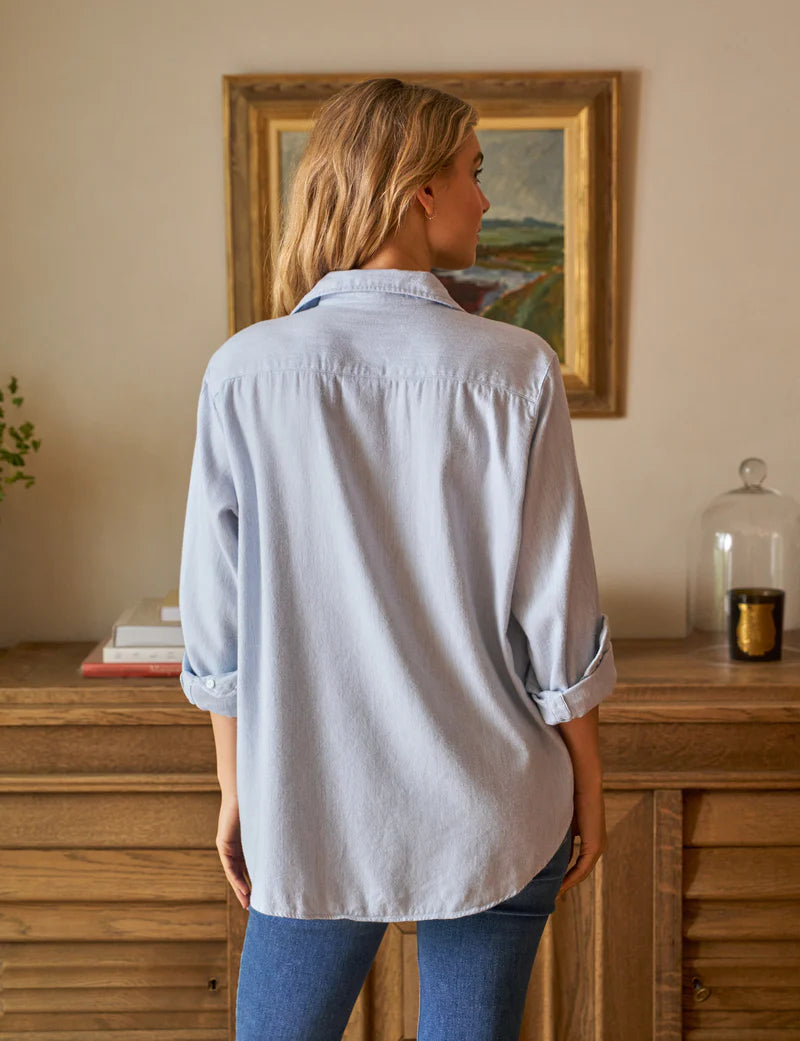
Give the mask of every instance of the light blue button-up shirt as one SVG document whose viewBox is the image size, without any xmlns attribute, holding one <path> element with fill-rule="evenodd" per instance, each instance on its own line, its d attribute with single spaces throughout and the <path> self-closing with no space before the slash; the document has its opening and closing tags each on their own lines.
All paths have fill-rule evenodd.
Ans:
<svg viewBox="0 0 800 1041">
<path fill-rule="evenodd" d="M 586 713 L 614 690 L 616 676 L 607 618 L 600 610 L 589 529 L 558 356 L 536 333 L 465 312 L 429 270 L 357 269 L 326 273 L 287 316 L 256 323 L 232 336 L 209 360 L 200 392 L 180 570 L 180 606 L 185 645 L 180 684 L 197 708 L 237 718 L 237 780 L 243 850 L 252 885 L 250 905 L 262 913 L 287 917 L 395 921 L 458 917 L 485 909 L 521 890 L 555 853 L 571 823 L 573 790 L 572 764 L 557 724 Z"/>
</svg>

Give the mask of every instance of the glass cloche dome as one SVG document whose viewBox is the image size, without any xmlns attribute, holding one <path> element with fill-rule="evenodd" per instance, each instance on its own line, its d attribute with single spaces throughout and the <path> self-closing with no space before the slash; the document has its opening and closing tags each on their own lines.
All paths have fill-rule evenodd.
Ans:
<svg viewBox="0 0 800 1041">
<path fill-rule="evenodd" d="M 750 457 L 744 460 L 739 467 L 742 485 L 717 496 L 695 518 L 689 534 L 687 588 L 687 606 L 689 631 L 728 633 L 728 590 L 740 587 L 760 587 L 784 590 L 784 637 L 799 636 L 794 630 L 800 630 L 800 504 L 791 498 L 763 485 L 768 469 L 762 459 Z"/>
</svg>

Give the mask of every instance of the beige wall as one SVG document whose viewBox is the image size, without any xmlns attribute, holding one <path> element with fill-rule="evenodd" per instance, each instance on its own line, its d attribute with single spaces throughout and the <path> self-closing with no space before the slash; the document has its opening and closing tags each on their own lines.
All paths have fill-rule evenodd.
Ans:
<svg viewBox="0 0 800 1041">
<path fill-rule="evenodd" d="M 762 455 L 769 464 L 768 484 L 800 499 L 797 450 L 800 407 L 800 337 L 798 271 L 800 137 L 797 133 L 799 6 L 792 0 L 672 0 L 572 0 L 566 3 L 411 2 L 394 7 L 392 30 L 375 2 L 277 4 L 223 0 L 0 0 L 0 85 L 3 155 L 0 167 L 2 238 L 0 382 L 15 374 L 43 447 L 33 459 L 34 488 L 12 487 L 0 508 L 0 646 L 31 639 L 100 639 L 124 606 L 177 584 L 197 395 L 206 361 L 227 336 L 221 77 L 232 72 L 623 69 L 621 294 L 623 338 L 627 343 L 627 415 L 612 420 L 574 420 L 575 439 L 590 518 L 603 606 L 616 637 L 684 635 L 685 531 L 696 506 L 738 483 L 737 466 L 746 455 Z"/>
</svg>

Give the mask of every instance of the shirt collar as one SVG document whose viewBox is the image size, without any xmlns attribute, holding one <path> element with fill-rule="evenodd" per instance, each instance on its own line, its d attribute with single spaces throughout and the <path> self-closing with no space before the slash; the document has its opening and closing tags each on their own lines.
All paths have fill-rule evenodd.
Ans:
<svg viewBox="0 0 800 1041">
<path fill-rule="evenodd" d="M 442 283 L 431 271 L 423 270 L 388 269 L 355 269 L 334 270 L 327 273 L 309 290 L 292 310 L 291 314 L 316 306 L 322 297 L 339 293 L 372 291 L 397 294 L 422 298 L 459 310 L 465 310 L 449 294 Z"/>
</svg>

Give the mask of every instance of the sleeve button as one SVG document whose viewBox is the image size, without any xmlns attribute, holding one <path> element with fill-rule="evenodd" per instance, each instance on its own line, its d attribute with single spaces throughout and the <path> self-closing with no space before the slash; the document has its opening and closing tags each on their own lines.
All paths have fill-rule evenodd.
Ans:
<svg viewBox="0 0 800 1041">
<path fill-rule="evenodd" d="M 205 686 L 210 689 L 215 687 L 215 681 L 211 678 L 207 678 L 205 681 Z"/>
</svg>

